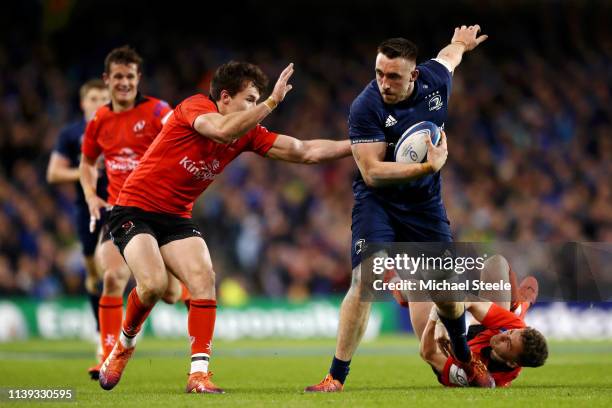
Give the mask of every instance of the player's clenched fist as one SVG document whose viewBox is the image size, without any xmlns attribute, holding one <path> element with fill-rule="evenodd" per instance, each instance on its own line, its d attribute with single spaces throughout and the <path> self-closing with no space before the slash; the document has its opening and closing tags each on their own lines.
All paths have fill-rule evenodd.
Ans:
<svg viewBox="0 0 612 408">
<path fill-rule="evenodd" d="M 294 64 L 290 63 L 282 72 L 279 77 L 270 96 L 276 104 L 280 103 L 285 97 L 288 92 L 292 89 L 292 85 L 288 84 L 288 81 L 292 75 L 294 71 Z"/>
<path fill-rule="evenodd" d="M 471 51 L 488 38 L 488 35 L 478 35 L 481 29 L 479 25 L 473 25 L 468 27 L 464 25 L 463 26 L 455 28 L 454 34 L 452 38 L 451 43 L 455 43 L 462 44 L 466 51 Z"/>
</svg>

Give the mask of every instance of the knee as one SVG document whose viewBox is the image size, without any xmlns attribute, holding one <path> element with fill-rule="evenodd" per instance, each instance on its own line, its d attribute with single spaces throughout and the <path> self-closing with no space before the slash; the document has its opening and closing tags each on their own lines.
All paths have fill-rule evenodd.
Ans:
<svg viewBox="0 0 612 408">
<path fill-rule="evenodd" d="M 104 287 L 104 292 L 108 294 L 119 292 L 119 297 L 121 295 L 129 279 L 130 274 L 129 269 L 125 266 L 114 268 L 109 268 L 104 271 L 104 277 L 103 281 Z"/>
<path fill-rule="evenodd" d="M 171 285 L 169 284 L 167 289 L 164 293 L 162 297 L 162 299 L 165 303 L 170 304 L 174 304 L 178 302 L 181 298 L 182 294 L 182 289 L 180 285 L 180 284 L 175 285 Z"/>
<path fill-rule="evenodd" d="M 139 282 L 137 289 L 140 300 L 145 304 L 154 304 L 163 297 L 166 291 L 167 287 L 167 280 L 161 279 L 152 279 L 146 282 Z"/>
<path fill-rule="evenodd" d="M 212 266 L 200 265 L 192 265 L 189 269 L 188 276 L 186 284 L 193 298 L 207 297 L 211 297 L 215 287 L 215 273 Z"/>
<path fill-rule="evenodd" d="M 449 318 L 454 318 L 459 317 L 463 313 L 464 309 L 464 304 L 461 302 L 445 301 L 441 301 L 435 303 L 438 309 L 440 315 Z"/>
</svg>

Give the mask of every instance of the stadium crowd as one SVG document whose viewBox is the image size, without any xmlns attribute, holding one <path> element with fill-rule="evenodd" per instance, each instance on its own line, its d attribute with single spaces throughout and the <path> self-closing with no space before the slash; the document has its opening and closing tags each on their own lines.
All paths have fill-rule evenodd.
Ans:
<svg viewBox="0 0 612 408">
<path fill-rule="evenodd" d="M 449 139 L 449 159 L 443 170 L 443 194 L 456 241 L 612 241 L 612 36 L 605 22 L 583 26 L 570 8 L 541 33 L 528 32 L 514 38 L 494 37 L 464 62 L 455 74 L 447 132 Z M 321 294 L 343 293 L 349 282 L 350 213 L 352 204 L 351 181 L 357 168 L 351 158 L 325 165 L 312 167 L 283 164 L 246 154 L 234 162 L 200 199 L 193 212 L 205 235 L 221 285 L 229 277 L 253 294 L 300 299 Z M 49 186 L 45 180 L 46 165 L 61 126 L 79 117 L 77 94 L 79 85 L 102 70 L 102 60 L 61 59 L 51 42 L 33 40 L 18 51 L 9 42 L 0 46 L 0 296 L 24 294 L 42 299 L 84 293 L 82 260 L 72 220 L 74 186 Z M 294 89 L 282 106 L 264 123 L 268 128 L 304 139 L 319 137 L 341 139 L 347 137 L 347 116 L 351 101 L 373 77 L 373 63 L 378 37 L 342 47 L 289 38 L 268 46 L 258 45 L 247 50 L 203 43 L 197 38 L 182 38 L 178 47 L 172 35 L 153 46 L 133 43 L 145 57 L 143 91 L 175 105 L 196 90 L 205 92 L 213 68 L 229 59 L 247 59 L 258 64 L 274 79 L 288 60 L 295 63 Z M 436 25 L 437 40 L 427 40 L 418 60 L 429 58 L 449 39 L 453 28 Z M 521 55 L 499 49 L 511 41 L 521 41 Z M 565 41 L 543 52 L 542 45 L 550 44 L 550 37 Z M 555 35 L 570 30 L 572 36 Z M 412 37 L 420 46 L 421 38 Z"/>
</svg>

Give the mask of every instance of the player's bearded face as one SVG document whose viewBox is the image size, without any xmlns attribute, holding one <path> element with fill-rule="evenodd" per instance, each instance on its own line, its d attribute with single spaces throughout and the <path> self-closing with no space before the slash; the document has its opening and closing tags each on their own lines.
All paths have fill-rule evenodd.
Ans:
<svg viewBox="0 0 612 408">
<path fill-rule="evenodd" d="M 517 361 L 523 350 L 522 336 L 521 331 L 516 329 L 514 330 L 509 330 L 491 337 L 490 344 L 496 355 L 507 363 L 511 365 Z"/>
<path fill-rule="evenodd" d="M 135 101 L 138 89 L 138 85 L 140 77 L 137 64 L 124 64 L 110 63 L 110 72 L 104 74 L 104 79 L 111 92 L 111 97 L 114 103 L 121 105 L 127 105 L 131 104 Z"/>
<path fill-rule="evenodd" d="M 414 88 L 414 82 L 418 75 L 415 61 L 410 61 L 404 58 L 395 58 L 391 59 L 379 52 L 376 59 L 376 79 L 378 87 L 384 102 L 388 104 L 396 104 L 408 98 L 411 94 Z"/>
<path fill-rule="evenodd" d="M 227 92 L 223 91 L 221 97 L 221 103 L 224 109 L 224 114 L 235 112 L 244 111 L 249 109 L 255 107 L 260 97 L 258 89 L 250 82 L 245 88 L 233 96 L 229 96 Z"/>
</svg>

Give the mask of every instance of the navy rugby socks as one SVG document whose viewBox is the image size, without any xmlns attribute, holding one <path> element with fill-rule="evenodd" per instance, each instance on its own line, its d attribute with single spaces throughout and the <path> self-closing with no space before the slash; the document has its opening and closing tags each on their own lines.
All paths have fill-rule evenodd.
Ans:
<svg viewBox="0 0 612 408">
<path fill-rule="evenodd" d="M 349 372 L 351 360 L 347 361 L 343 361 L 338 359 L 334 356 L 331 367 L 329 372 L 333 378 L 337 380 L 343 385 Z"/>
<path fill-rule="evenodd" d="M 465 310 L 462 315 L 455 319 L 449 319 L 439 315 L 440 320 L 441 320 L 448 332 L 452 346 L 452 349 L 455 356 L 460 362 L 466 363 L 471 360 L 471 352 L 467 342 L 465 320 Z"/>
</svg>

